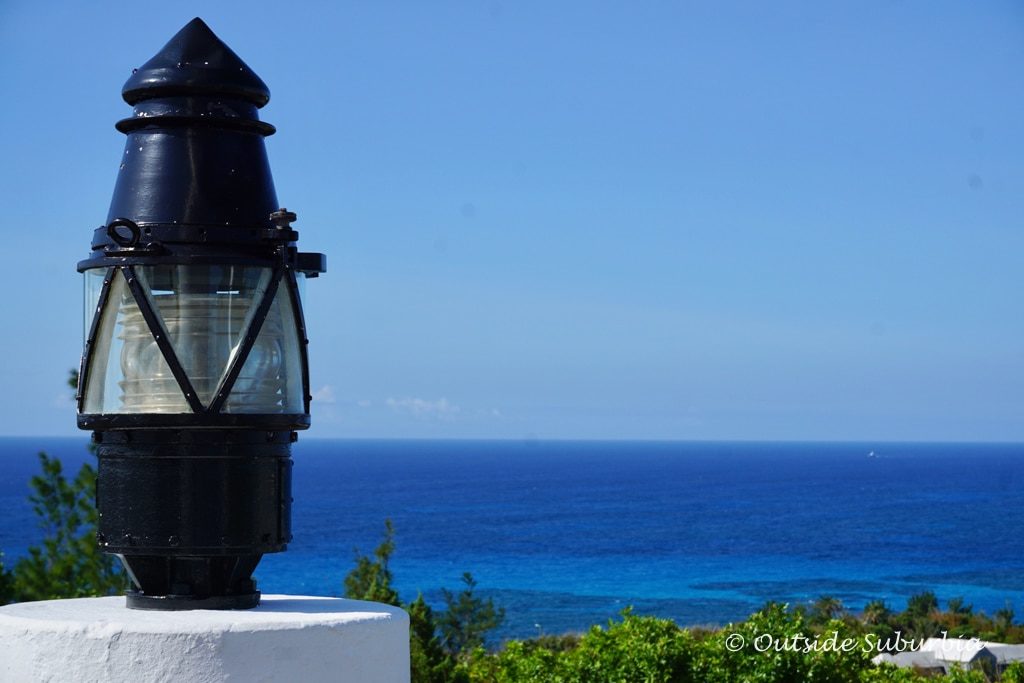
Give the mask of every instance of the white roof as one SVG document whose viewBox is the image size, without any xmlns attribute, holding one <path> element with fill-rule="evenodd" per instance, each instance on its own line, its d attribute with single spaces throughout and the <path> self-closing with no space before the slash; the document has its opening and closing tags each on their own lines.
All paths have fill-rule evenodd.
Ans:
<svg viewBox="0 0 1024 683">
<path fill-rule="evenodd" d="M 919 650 L 913 651 L 899 652 L 895 654 L 886 653 L 882 653 L 871 659 L 872 663 L 876 665 L 886 663 L 894 665 L 898 667 L 917 667 L 923 669 L 938 669 L 944 672 L 946 671 L 944 663 L 936 658 L 933 652 Z"/>
<path fill-rule="evenodd" d="M 969 639 L 963 638 L 928 638 L 920 648 L 920 652 L 932 652 L 937 659 L 954 662 L 968 663 L 973 661 L 986 650 L 987 643 L 974 638 Z"/>
<path fill-rule="evenodd" d="M 1018 644 L 1007 644 L 991 642 L 985 642 L 986 648 L 996 657 L 998 662 L 1007 663 L 1017 661 L 1024 661 L 1024 645 Z"/>
<path fill-rule="evenodd" d="M 981 658 L 994 658 L 999 664 L 1006 664 L 1017 661 L 1024 661 L 1024 644 L 1014 645 L 973 639 L 929 638 L 921 645 L 920 650 L 894 653 L 881 653 L 870 660 L 875 664 L 887 663 L 902 667 L 919 667 L 923 669 L 945 669 L 944 663 L 956 662 L 966 664 Z"/>
</svg>

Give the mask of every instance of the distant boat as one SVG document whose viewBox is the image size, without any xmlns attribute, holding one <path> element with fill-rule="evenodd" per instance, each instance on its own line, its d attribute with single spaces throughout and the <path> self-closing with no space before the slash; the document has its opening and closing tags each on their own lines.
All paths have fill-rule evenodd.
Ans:
<svg viewBox="0 0 1024 683">
<path fill-rule="evenodd" d="M 873 458 L 877 457 L 874 451 L 872 449 L 867 455 L 867 457 L 872 458 Z"/>
</svg>

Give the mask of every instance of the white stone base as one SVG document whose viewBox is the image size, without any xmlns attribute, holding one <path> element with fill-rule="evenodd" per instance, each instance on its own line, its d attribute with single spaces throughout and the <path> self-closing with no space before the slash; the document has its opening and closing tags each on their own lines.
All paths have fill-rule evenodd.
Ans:
<svg viewBox="0 0 1024 683">
<path fill-rule="evenodd" d="M 259 608 L 235 611 L 147 611 L 126 609 L 124 597 L 85 598 L 22 603 L 0 607 L 0 680 L 21 683 L 38 681 L 113 682 L 139 683 L 151 681 L 202 683 L 220 681 L 317 683 L 322 681 L 364 683 L 409 681 L 408 615 L 401 609 L 377 603 L 335 598 L 264 595 Z"/>
</svg>

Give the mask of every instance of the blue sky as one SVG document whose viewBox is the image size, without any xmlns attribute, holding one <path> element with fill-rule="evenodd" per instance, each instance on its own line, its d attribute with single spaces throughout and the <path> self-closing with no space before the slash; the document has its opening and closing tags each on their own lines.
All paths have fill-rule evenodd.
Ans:
<svg viewBox="0 0 1024 683">
<path fill-rule="evenodd" d="M 300 246 L 329 254 L 329 272 L 306 287 L 314 403 L 312 436 L 547 438 L 966 440 L 1024 440 L 1024 8 L 1018 2 L 564 2 L 111 3 L 5 1 L 0 7 L 0 134 L 7 162 L 0 166 L 8 257 L 0 275 L 5 297 L 0 434 L 75 434 L 74 410 L 61 385 L 81 350 L 81 280 L 74 268 L 106 213 L 125 139 L 112 125 L 131 111 L 119 96 L 123 82 L 193 16 L 200 16 L 269 84 L 273 98 L 260 115 L 279 129 L 267 142 L 279 199 L 299 214 Z"/>
</svg>

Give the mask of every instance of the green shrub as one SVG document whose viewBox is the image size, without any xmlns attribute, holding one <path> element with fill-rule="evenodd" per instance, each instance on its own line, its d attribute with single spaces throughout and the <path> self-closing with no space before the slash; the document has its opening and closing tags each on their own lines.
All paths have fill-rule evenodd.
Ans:
<svg viewBox="0 0 1024 683">
<path fill-rule="evenodd" d="M 478 648 L 460 668 L 470 681 L 509 683 L 520 681 L 564 683 L 661 683 L 695 681 L 692 668 L 695 649 L 693 636 L 669 620 L 638 616 L 626 609 L 620 621 L 610 622 L 606 629 L 596 625 L 581 638 L 575 648 L 555 652 L 532 641 L 512 641 L 499 653 L 490 655 Z"/>
<path fill-rule="evenodd" d="M 31 478 L 30 501 L 45 535 L 42 545 L 30 547 L 27 556 L 18 560 L 13 569 L 13 589 L 8 597 L 15 601 L 23 601 L 107 595 L 121 593 L 127 588 L 128 580 L 114 557 L 101 551 L 96 541 L 98 514 L 94 504 L 96 471 L 90 464 L 83 464 L 76 477 L 70 481 L 64 476 L 61 461 L 39 452 L 42 473 Z"/>
<path fill-rule="evenodd" d="M 1002 674 L 1001 682 L 1005 683 L 1024 683 L 1024 662 L 1014 662 L 1007 667 Z"/>
</svg>

